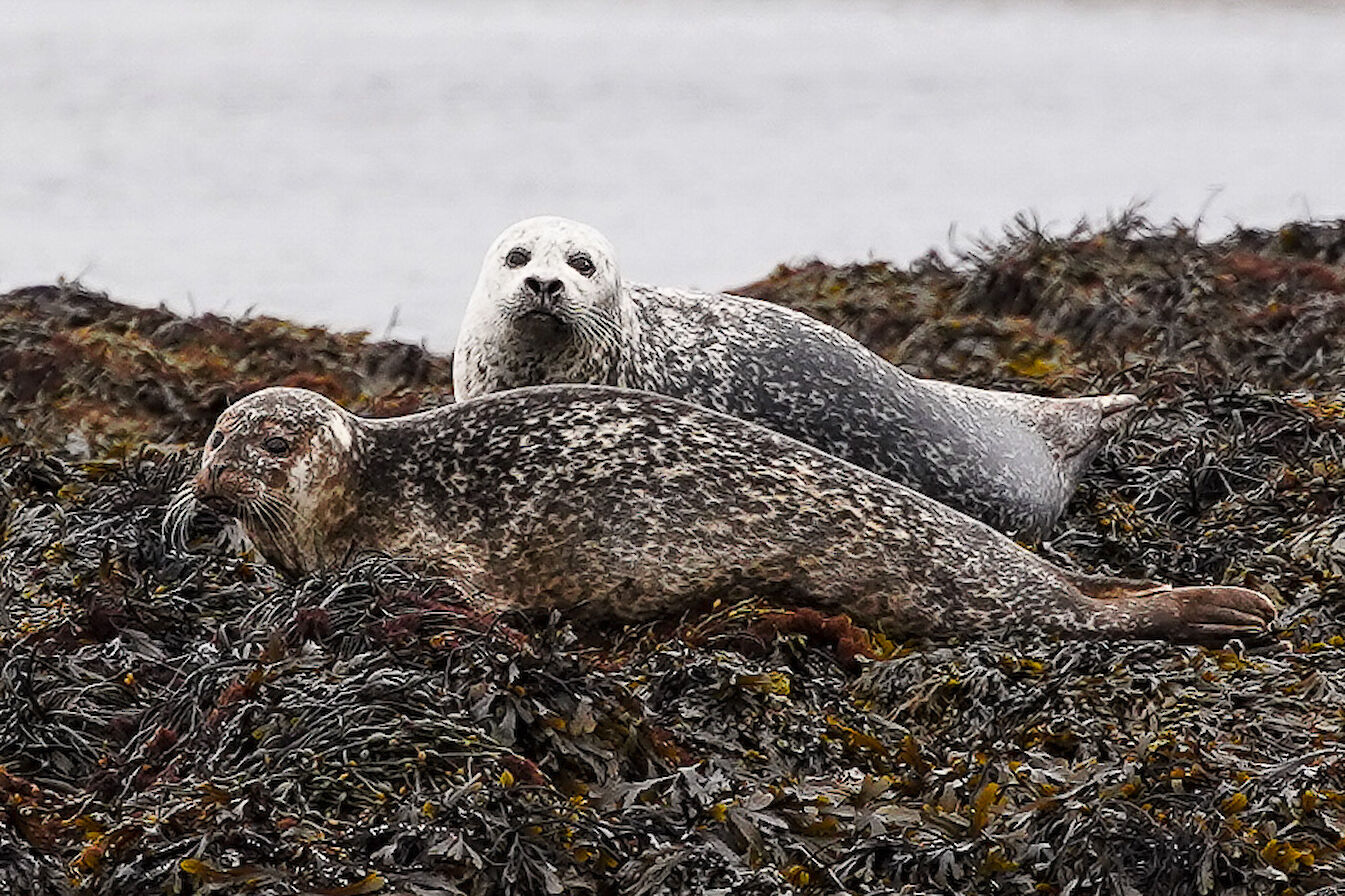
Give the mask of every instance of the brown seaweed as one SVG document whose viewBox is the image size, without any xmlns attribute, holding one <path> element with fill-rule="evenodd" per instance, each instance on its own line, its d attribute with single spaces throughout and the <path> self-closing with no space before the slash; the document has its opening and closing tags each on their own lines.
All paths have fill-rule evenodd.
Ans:
<svg viewBox="0 0 1345 896">
<path fill-rule="evenodd" d="M 4 509 L 0 570 L 0 888 L 32 894 L 163 892 L 490 894 L 1169 893 L 1324 894 L 1345 877 L 1345 510 L 1345 223 L 1295 224 L 1203 243 L 1191 229 L 1131 219 L 1054 239 L 1024 226 L 956 261 L 781 269 L 748 291 L 823 316 L 920 374 L 1064 394 L 1103 388 L 1134 388 L 1145 403 L 1097 461 L 1056 536 L 1036 548 L 1056 562 L 1082 571 L 1256 586 L 1284 607 L 1271 643 L 1214 648 L 1108 641 L 1060 643 L 1024 637 L 893 643 L 841 620 L 749 602 L 640 628 L 574 629 L 562 616 L 490 616 L 452 580 L 428 578 L 376 557 L 344 573 L 288 582 L 249 553 L 226 521 L 201 516 L 185 553 L 165 545 L 159 529 L 170 496 L 197 460 L 193 448 L 222 402 L 259 384 L 308 383 L 367 413 L 399 413 L 448 395 L 448 362 L 417 349 L 260 318 L 236 321 L 131 308 L 65 283 L 0 296 L 0 500 Z"/>
</svg>

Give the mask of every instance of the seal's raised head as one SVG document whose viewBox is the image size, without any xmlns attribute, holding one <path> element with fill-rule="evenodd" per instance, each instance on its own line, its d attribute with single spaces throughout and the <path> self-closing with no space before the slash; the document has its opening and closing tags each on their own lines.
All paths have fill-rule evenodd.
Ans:
<svg viewBox="0 0 1345 896">
<path fill-rule="evenodd" d="M 561 217 L 541 216 L 519 222 L 504 230 L 487 252 L 475 290 L 470 299 L 455 354 L 455 391 L 462 398 L 519 385 L 537 385 L 549 382 L 605 382 L 593 359 L 614 350 L 626 340 L 623 330 L 629 323 L 615 252 L 606 238 L 592 227 Z M 575 364 L 595 369 L 569 370 Z"/>
<path fill-rule="evenodd" d="M 612 305 L 621 289 L 614 248 L 598 231 L 581 223 L 555 216 L 542 216 L 524 220 L 509 227 L 500 235 L 487 253 L 473 298 L 486 297 L 503 315 L 522 320 L 534 316 L 549 317 L 561 325 L 582 326 L 589 311 Z"/>
<path fill-rule="evenodd" d="M 345 496 L 354 453 L 356 418 L 325 397 L 305 389 L 271 388 L 252 394 L 229 407 L 217 421 L 204 449 L 201 468 L 191 483 L 191 495 L 196 501 L 240 520 L 249 537 L 280 566 L 292 572 L 306 571 L 322 564 L 314 553 L 320 531 L 333 527 L 347 512 Z"/>
</svg>

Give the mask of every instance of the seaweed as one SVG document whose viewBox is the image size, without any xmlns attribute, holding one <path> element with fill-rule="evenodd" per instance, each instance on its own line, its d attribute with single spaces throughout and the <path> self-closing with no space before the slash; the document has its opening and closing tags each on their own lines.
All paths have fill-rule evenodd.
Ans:
<svg viewBox="0 0 1345 896">
<path fill-rule="evenodd" d="M 127 307 L 68 283 L 0 296 L 0 796 L 0 887 L 32 894 L 167 892 L 490 894 L 1168 893 L 1327 894 L 1345 877 L 1345 510 L 1344 223 L 1305 223 L 1202 242 L 1193 229 L 1130 218 L 1052 238 L 1025 224 L 953 261 L 783 268 L 745 291 L 820 315 L 920 374 L 1057 394 L 1129 387 L 1144 403 L 1097 460 L 1056 535 L 1033 548 L 1070 569 L 1168 580 L 1242 583 L 1270 593 L 1283 608 L 1270 642 L 1207 648 L 1151 642 L 1059 642 L 1021 635 L 894 643 L 845 619 L 749 601 L 637 627 L 573 625 L 561 614 L 496 614 L 460 585 L 374 556 L 341 573 L 287 581 L 251 553 L 229 521 L 201 514 L 182 553 L 162 541 L 161 519 L 219 405 L 251 388 L 280 381 L 312 385 L 367 413 L 398 413 L 448 399 L 449 361 L 415 348 L 259 318 L 235 321 Z"/>
<path fill-rule="evenodd" d="M 368 341 L 366 333 L 333 333 L 268 317 L 230 319 L 211 314 L 182 318 L 164 309 L 127 306 L 73 282 L 14 290 L 0 299 L 0 371 L 4 371 L 4 390 L 0 394 L 0 439 L 59 448 L 86 459 L 133 449 L 142 442 L 199 442 L 208 434 L 215 418 L 232 400 L 268 385 L 289 385 L 315 389 L 361 412 L 382 415 L 408 413 L 444 402 L 452 394 L 450 362 L 414 344 Z"/>
<path fill-rule="evenodd" d="M 733 291 L 795 307 L 829 322 L 915 373 L 971 384 L 1054 392 L 1145 387 L 1157 371 L 1176 369 L 1207 379 L 1248 385 L 1274 393 L 1299 389 L 1338 390 L 1345 386 L 1345 349 L 1338 337 L 1345 324 L 1345 221 L 1288 224 L 1275 232 L 1241 229 L 1214 243 L 1201 243 L 1196 229 L 1174 223 L 1160 228 L 1132 211 L 1095 230 L 1082 223 L 1064 237 L 1051 237 L 1023 218 L 997 243 L 981 243 L 949 262 L 933 252 L 907 271 L 880 261 L 834 267 L 817 262 L 778 269 L 765 279 Z"/>
</svg>

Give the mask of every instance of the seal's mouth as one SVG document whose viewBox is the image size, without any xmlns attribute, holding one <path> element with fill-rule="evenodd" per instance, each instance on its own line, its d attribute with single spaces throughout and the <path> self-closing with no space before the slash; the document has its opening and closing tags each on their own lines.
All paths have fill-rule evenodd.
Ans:
<svg viewBox="0 0 1345 896">
<path fill-rule="evenodd" d="M 240 516 L 241 506 L 237 500 L 219 494 L 197 495 L 198 502 L 217 513 L 233 517 Z"/>
<path fill-rule="evenodd" d="M 239 517 L 243 508 L 243 501 L 218 467 L 210 472 L 203 470 L 197 475 L 192 487 L 193 498 L 199 504 L 219 514 L 234 517 Z"/>
<path fill-rule="evenodd" d="M 558 313 L 554 310 L 546 308 L 534 308 L 526 311 L 521 314 L 518 319 L 521 321 L 538 322 L 553 322 L 557 324 L 564 324 Z"/>
<path fill-rule="evenodd" d="M 567 337 L 570 331 L 570 324 L 554 310 L 545 308 L 532 308 L 515 317 L 515 325 L 521 336 L 529 343 L 544 343 L 558 341 Z"/>
</svg>

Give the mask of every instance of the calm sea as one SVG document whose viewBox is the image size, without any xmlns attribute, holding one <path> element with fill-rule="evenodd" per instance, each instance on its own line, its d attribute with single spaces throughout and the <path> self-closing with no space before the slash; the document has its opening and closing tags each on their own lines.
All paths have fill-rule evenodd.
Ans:
<svg viewBox="0 0 1345 896">
<path fill-rule="evenodd" d="M 1155 218 L 1203 216 L 1210 234 L 1239 222 L 1268 226 L 1296 216 L 1345 216 L 1345 4 L 1094 2 L 842 2 L 838 0 L 602 3 L 400 0 L 193 3 L 0 0 L 0 289 L 75 275 L 124 299 L 188 310 L 256 311 L 383 333 L 449 346 L 486 245 L 510 221 L 537 213 L 567 214 L 598 226 L 617 244 L 629 279 L 711 288 L 741 285 L 789 259 L 883 257 L 905 262 L 931 248 L 964 245 L 1027 210 L 1057 227 L 1144 201 Z"/>
</svg>

